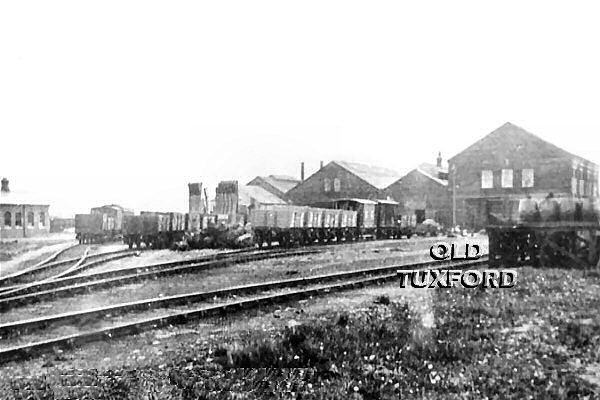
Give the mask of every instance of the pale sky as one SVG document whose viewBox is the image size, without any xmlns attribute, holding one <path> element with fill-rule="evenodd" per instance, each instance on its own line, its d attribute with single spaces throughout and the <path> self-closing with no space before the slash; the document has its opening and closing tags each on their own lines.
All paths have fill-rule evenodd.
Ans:
<svg viewBox="0 0 600 400">
<path fill-rule="evenodd" d="M 137 210 L 187 210 L 187 182 L 206 182 L 212 196 L 217 181 L 235 179 L 244 184 L 256 175 L 285 174 L 299 176 L 299 162 L 306 161 L 307 176 L 318 168 L 319 162 L 341 159 L 406 171 L 423 162 L 434 162 L 439 150 L 445 160 L 508 121 L 589 160 L 600 163 L 600 25 L 598 21 L 600 7 L 593 2 L 513 1 L 370 1 L 229 1 L 203 2 L 107 1 L 78 1 L 5 1 L 0 4 L 0 175 L 10 178 L 12 190 L 31 192 L 51 203 L 51 214 L 62 215 L 88 211 L 90 207 L 114 201 Z"/>
</svg>

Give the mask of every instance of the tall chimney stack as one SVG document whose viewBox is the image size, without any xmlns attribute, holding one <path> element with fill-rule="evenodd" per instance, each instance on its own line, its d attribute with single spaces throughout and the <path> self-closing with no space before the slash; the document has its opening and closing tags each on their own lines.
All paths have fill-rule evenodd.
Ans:
<svg viewBox="0 0 600 400">
<path fill-rule="evenodd" d="M 10 192 L 9 185 L 9 181 L 7 178 L 3 178 L 1 181 L 1 192 L 5 193 L 9 193 Z"/>
<path fill-rule="evenodd" d="M 304 182 L 305 176 L 305 166 L 304 162 L 301 162 L 301 166 L 300 175 L 301 182 Z"/>
<path fill-rule="evenodd" d="M 440 168 L 442 167 L 442 161 L 441 152 L 438 152 L 437 163 L 437 167 Z"/>
<path fill-rule="evenodd" d="M 320 161 L 320 168 L 321 170 L 324 166 L 324 162 L 322 161 Z"/>
<path fill-rule="evenodd" d="M 188 183 L 189 193 L 189 226 L 190 230 L 195 232 L 201 230 L 201 216 L 206 213 L 206 212 L 202 198 L 202 183 Z"/>
</svg>

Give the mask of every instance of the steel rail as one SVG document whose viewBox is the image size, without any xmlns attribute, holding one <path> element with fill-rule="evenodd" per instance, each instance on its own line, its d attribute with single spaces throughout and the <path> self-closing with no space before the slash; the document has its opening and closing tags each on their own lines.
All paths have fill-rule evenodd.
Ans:
<svg viewBox="0 0 600 400">
<path fill-rule="evenodd" d="M 150 309 L 178 304 L 188 304 L 209 298 L 282 288 L 292 288 L 297 286 L 323 283 L 331 280 L 350 279 L 369 275 L 365 278 L 322 286 L 266 295 L 212 306 L 208 306 L 157 317 L 146 318 L 139 321 L 120 324 L 106 328 L 0 349 L 0 363 L 15 359 L 26 358 L 44 350 L 63 346 L 70 347 L 92 341 L 122 336 L 169 325 L 185 323 L 192 320 L 264 304 L 269 304 L 357 287 L 397 279 L 398 274 L 388 272 L 409 269 L 419 269 L 434 266 L 438 268 L 463 268 L 476 267 L 487 264 L 487 258 L 474 261 L 450 262 L 428 262 L 387 266 L 294 279 L 284 280 L 226 288 L 208 292 L 201 292 L 183 295 L 172 296 L 128 303 L 73 313 L 67 313 L 48 317 L 16 322 L 0 326 L 0 331 L 7 336 L 45 327 L 59 322 L 76 321 L 82 318 L 97 318 L 108 313 L 123 312 L 141 309 Z"/>
<path fill-rule="evenodd" d="M 207 260 L 184 260 L 180 261 L 134 268 L 126 268 L 93 275 L 71 277 L 43 282 L 33 286 L 17 288 L 17 292 L 13 293 L 9 296 L 5 296 L 5 293 L 0 293 L 0 311 L 4 311 L 12 307 L 39 302 L 46 299 L 89 292 L 94 290 L 172 275 L 197 272 L 245 262 L 312 254 L 318 253 L 317 249 L 310 249 L 290 251 L 283 251 L 278 249 L 270 252 L 261 251 L 247 254 L 239 253 L 231 255 L 224 253 L 208 256 Z"/>
<path fill-rule="evenodd" d="M 0 285 L 13 283 L 18 280 L 34 274 L 40 272 L 53 268 L 59 267 L 70 264 L 77 263 L 82 257 L 78 257 L 60 261 L 52 262 L 40 265 L 35 268 L 31 268 L 16 272 L 16 273 L 0 278 Z M 135 254 L 135 251 L 126 249 L 108 252 L 93 254 L 88 256 L 87 260 L 120 254 Z M 16 285 L 0 287 L 0 294 L 9 289 L 13 289 L 18 286 L 22 286 L 24 284 L 14 284 Z"/>
<path fill-rule="evenodd" d="M 7 281 L 10 282 L 11 279 L 24 275 L 37 270 L 45 266 L 46 265 L 51 264 L 55 260 L 62 254 L 67 251 L 74 248 L 80 244 L 76 243 L 57 251 L 50 256 L 44 260 L 39 262 L 32 266 L 23 269 L 8 275 L 0 277 L 0 284 L 1 284 Z"/>
</svg>

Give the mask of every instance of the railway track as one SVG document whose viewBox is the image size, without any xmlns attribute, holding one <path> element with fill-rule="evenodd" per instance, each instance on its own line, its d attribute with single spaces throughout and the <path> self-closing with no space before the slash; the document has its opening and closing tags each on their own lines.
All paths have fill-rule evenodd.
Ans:
<svg viewBox="0 0 600 400">
<path fill-rule="evenodd" d="M 127 249 L 88 255 L 89 251 L 89 246 L 82 256 L 63 260 L 37 264 L 34 266 L 0 278 L 0 293 L 20 286 L 34 284 L 36 282 L 21 282 L 24 280 L 34 280 L 36 275 L 57 268 L 60 272 L 45 278 L 58 278 L 80 272 L 91 267 L 89 264 L 83 264 L 83 261 L 97 261 L 100 263 L 106 261 L 99 261 L 106 258 L 119 255 L 123 257 L 135 254 L 135 251 Z M 60 271 L 61 268 L 69 265 L 73 265 L 64 271 Z M 61 253 L 70 249 L 80 245 L 75 245 L 61 251 Z"/>
<path fill-rule="evenodd" d="M 8 339 L 47 328 L 82 323 L 88 325 L 106 318 L 114 318 L 136 311 L 144 313 L 150 310 L 166 309 L 161 315 L 148 317 L 122 323 L 115 324 L 66 336 L 62 336 L 0 348 L 0 362 L 34 356 L 45 350 L 61 347 L 77 346 L 87 342 L 138 333 L 145 330 L 185 323 L 191 320 L 237 311 L 247 308 L 304 298 L 325 293 L 329 293 L 397 279 L 397 271 L 404 269 L 441 268 L 471 268 L 485 265 L 488 261 L 486 257 L 476 261 L 448 262 L 426 262 L 379 267 L 299 278 L 273 281 L 233 287 L 210 291 L 155 298 L 92 309 L 9 323 L 0 325 L 0 336 Z M 220 304 L 182 310 L 170 310 L 165 308 L 185 305 L 189 307 L 195 303 L 224 298 L 228 296 L 246 296 L 257 293 L 262 294 Z"/>
<path fill-rule="evenodd" d="M 32 266 L 23 269 L 14 273 L 4 276 L 0 277 L 0 285 L 6 282 L 10 282 L 11 280 L 38 270 L 43 269 L 45 265 L 51 264 L 60 256 L 64 253 L 78 246 L 78 244 L 76 243 L 57 251 L 44 260 L 39 262 Z"/>
<path fill-rule="evenodd" d="M 39 269 L 35 271 L 31 271 L 27 274 L 23 274 L 20 276 L 27 275 L 30 277 L 41 270 L 47 271 L 50 268 L 57 268 L 66 267 L 66 269 L 47 276 L 43 276 L 39 279 L 32 282 L 12 285 L 10 286 L 0 287 L 0 298 L 12 297 L 24 292 L 33 291 L 37 288 L 42 287 L 47 284 L 82 272 L 88 269 L 107 262 L 135 255 L 136 251 L 122 250 L 89 255 L 90 248 L 88 246 L 81 257 L 65 260 L 58 262 L 44 265 Z"/>
<path fill-rule="evenodd" d="M 16 286 L 10 291 L 0 292 L 0 311 L 4 311 L 10 308 L 54 298 L 85 293 L 100 289 L 133 283 L 165 276 L 198 272 L 209 269 L 223 267 L 232 264 L 278 258 L 312 254 L 319 253 L 320 249 L 307 248 L 290 250 L 276 249 L 268 251 L 251 249 L 214 254 L 190 260 L 184 260 L 166 263 L 155 264 L 139 267 L 117 269 L 94 274 L 64 277 L 24 286 Z M 86 265 L 82 265 L 80 271 L 85 269 Z"/>
</svg>

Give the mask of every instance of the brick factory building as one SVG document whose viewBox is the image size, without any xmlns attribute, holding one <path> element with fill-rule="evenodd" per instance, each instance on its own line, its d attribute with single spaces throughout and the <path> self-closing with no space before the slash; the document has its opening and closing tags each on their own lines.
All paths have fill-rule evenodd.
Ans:
<svg viewBox="0 0 600 400">
<path fill-rule="evenodd" d="M 1 182 L 0 201 L 0 236 L 1 240 L 8 239 L 21 238 L 48 234 L 50 230 L 49 206 L 22 194 L 16 193 L 10 191 L 8 179 L 3 178 Z"/>
<path fill-rule="evenodd" d="M 386 189 L 387 195 L 400 203 L 402 212 L 405 213 L 415 214 L 417 223 L 422 222 L 425 218 L 432 219 L 446 226 L 450 226 L 452 222 L 451 217 L 451 208 L 448 184 L 448 169 L 442 166 L 442 160 L 441 155 L 439 153 L 436 164 L 425 163 L 420 165 L 392 184 Z"/>
<path fill-rule="evenodd" d="M 483 229 L 488 223 L 490 214 L 516 215 L 518 208 L 518 202 L 528 194 L 539 201 L 551 192 L 557 197 L 574 197 L 586 199 L 596 198 L 598 194 L 598 165 L 568 152 L 513 124 L 506 123 L 449 160 L 449 174 L 450 192 L 457 225 L 474 229 Z"/>
<path fill-rule="evenodd" d="M 385 189 L 391 184 L 399 179 L 401 175 L 395 171 L 384 168 L 370 166 L 368 165 L 343 161 L 332 161 L 290 190 L 285 196 L 295 204 L 304 205 L 319 204 L 333 199 L 348 198 L 374 199 L 385 198 Z"/>
</svg>

